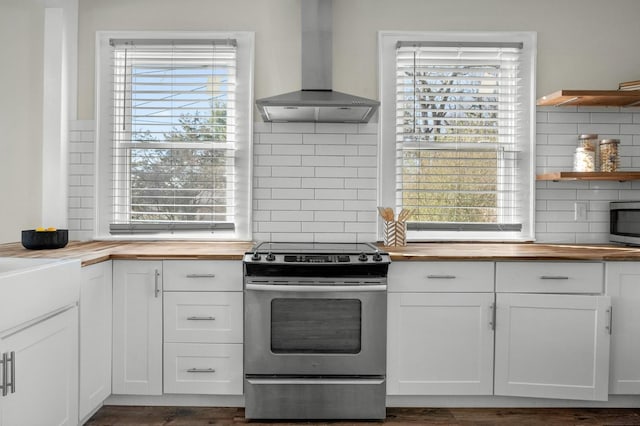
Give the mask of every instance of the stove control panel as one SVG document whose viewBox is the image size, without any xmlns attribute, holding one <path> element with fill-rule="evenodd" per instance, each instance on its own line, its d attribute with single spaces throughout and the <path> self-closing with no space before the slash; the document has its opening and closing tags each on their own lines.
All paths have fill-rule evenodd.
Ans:
<svg viewBox="0 0 640 426">
<path fill-rule="evenodd" d="M 244 262 L 253 263 L 300 264 L 357 264 L 380 263 L 389 263 L 389 254 L 377 252 L 367 253 L 364 252 L 349 254 L 286 254 L 267 252 L 251 252 L 246 254 L 244 258 Z"/>
</svg>

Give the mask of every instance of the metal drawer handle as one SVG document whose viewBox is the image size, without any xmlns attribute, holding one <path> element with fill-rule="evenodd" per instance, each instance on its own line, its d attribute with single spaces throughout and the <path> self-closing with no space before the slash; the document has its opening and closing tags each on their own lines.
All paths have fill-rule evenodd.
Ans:
<svg viewBox="0 0 640 426">
<path fill-rule="evenodd" d="M 3 353 L 1 358 L 0 360 L 2 375 L 2 382 L 0 382 L 0 390 L 2 391 L 1 395 L 6 396 L 8 392 L 7 391 L 7 377 L 8 373 L 7 362 L 8 362 L 7 357 L 7 353 Z"/>
<path fill-rule="evenodd" d="M 155 271 L 154 282 L 154 294 L 155 298 L 158 298 L 159 292 L 160 294 L 159 281 L 160 273 L 157 268 Z"/>
<path fill-rule="evenodd" d="M 12 351 L 8 357 L 7 353 L 3 353 L 0 362 L 2 365 L 2 381 L 0 385 L 0 389 L 2 392 L 1 396 L 6 396 L 9 392 L 9 387 L 11 387 L 11 393 L 15 393 L 15 352 Z M 11 363 L 11 368 L 9 371 L 8 364 Z M 9 381 L 9 376 L 11 377 L 11 381 Z"/>
<path fill-rule="evenodd" d="M 186 371 L 189 373 L 215 373 L 216 371 L 215 369 L 211 368 L 191 368 Z"/>
<path fill-rule="evenodd" d="M 427 275 L 426 279 L 454 279 L 457 277 L 454 275 Z"/>
<path fill-rule="evenodd" d="M 567 280 L 570 278 L 567 276 L 550 276 L 544 275 L 539 277 L 541 278 L 539 279 L 546 280 Z"/>
<path fill-rule="evenodd" d="M 193 320 L 198 321 L 202 320 L 209 321 L 214 321 L 215 319 L 215 317 L 209 316 L 191 316 L 186 318 L 188 319 L 186 320 Z"/>
<path fill-rule="evenodd" d="M 189 278 L 215 278 L 215 274 L 187 274 L 186 277 Z"/>
</svg>

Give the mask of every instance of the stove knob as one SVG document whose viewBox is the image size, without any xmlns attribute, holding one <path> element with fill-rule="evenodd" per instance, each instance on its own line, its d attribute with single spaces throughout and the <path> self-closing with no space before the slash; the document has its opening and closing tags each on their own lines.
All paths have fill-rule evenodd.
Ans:
<svg viewBox="0 0 640 426">
<path fill-rule="evenodd" d="M 368 260 L 368 256 L 363 252 L 361 253 L 360 254 L 358 258 L 359 261 L 366 261 Z"/>
<path fill-rule="evenodd" d="M 276 257 L 272 252 L 269 252 L 266 257 L 266 260 L 269 261 L 273 261 L 277 258 Z"/>
<path fill-rule="evenodd" d="M 259 261 L 261 258 L 260 254 L 256 251 L 256 253 L 255 251 L 251 257 L 251 260 L 254 261 Z"/>
<path fill-rule="evenodd" d="M 372 260 L 378 262 L 382 261 L 382 259 L 383 259 L 378 250 L 376 250 L 374 255 L 373 256 Z"/>
</svg>

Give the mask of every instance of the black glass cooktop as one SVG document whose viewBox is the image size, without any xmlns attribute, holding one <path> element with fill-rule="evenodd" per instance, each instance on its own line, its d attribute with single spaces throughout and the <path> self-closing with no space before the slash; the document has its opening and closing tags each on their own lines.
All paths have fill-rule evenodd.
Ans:
<svg viewBox="0 0 640 426">
<path fill-rule="evenodd" d="M 325 253 L 329 254 L 348 253 L 375 253 L 378 248 L 372 244 L 368 243 L 323 243 L 287 242 L 261 242 L 254 246 L 251 252 L 268 253 L 285 253 L 298 254 L 307 253 L 312 254 Z"/>
</svg>

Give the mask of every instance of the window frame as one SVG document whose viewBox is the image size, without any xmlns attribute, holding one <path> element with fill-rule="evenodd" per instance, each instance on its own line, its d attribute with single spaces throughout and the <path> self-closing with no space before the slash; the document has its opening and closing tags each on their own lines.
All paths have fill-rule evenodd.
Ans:
<svg viewBox="0 0 640 426">
<path fill-rule="evenodd" d="M 254 40 L 254 33 L 249 31 L 97 31 L 96 36 L 96 164 L 95 222 L 94 237 L 101 239 L 189 239 L 232 240 L 251 241 L 252 221 L 252 162 L 253 116 Z M 111 112 L 113 108 L 112 93 L 113 89 L 110 82 L 111 66 L 111 39 L 145 39 L 182 40 L 235 39 L 237 43 L 237 71 L 236 102 L 237 140 L 235 154 L 235 206 L 234 229 L 185 230 L 181 229 L 153 232 L 126 234 L 111 234 L 109 226 L 112 221 L 112 204 L 114 200 L 112 186 L 112 136 Z"/>
<path fill-rule="evenodd" d="M 396 207 L 396 166 L 396 44 L 402 41 L 431 42 L 523 42 L 522 61 L 523 69 L 522 78 L 527 79 L 523 96 L 523 102 L 528 110 L 523 114 L 525 118 L 521 126 L 522 133 L 527 140 L 517 142 L 521 148 L 518 167 L 523 192 L 522 213 L 522 229 L 518 231 L 464 231 L 412 229 L 407 231 L 407 241 L 441 241 L 445 240 L 464 241 L 533 241 L 535 237 L 535 113 L 535 80 L 537 36 L 535 32 L 443 31 L 380 31 L 378 35 L 379 73 L 379 97 L 381 104 L 379 112 L 380 122 L 379 142 L 378 193 L 379 205 Z M 382 219 L 378 218 L 378 238 L 382 239 Z"/>
</svg>

